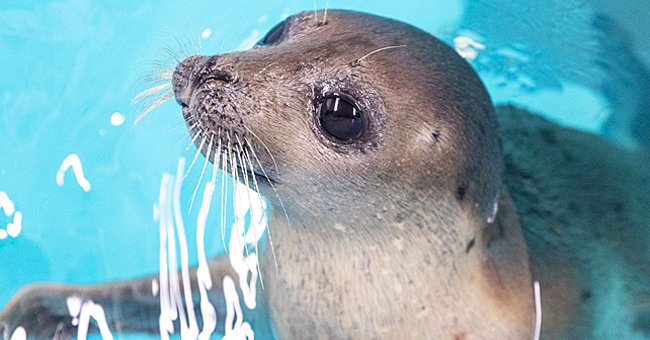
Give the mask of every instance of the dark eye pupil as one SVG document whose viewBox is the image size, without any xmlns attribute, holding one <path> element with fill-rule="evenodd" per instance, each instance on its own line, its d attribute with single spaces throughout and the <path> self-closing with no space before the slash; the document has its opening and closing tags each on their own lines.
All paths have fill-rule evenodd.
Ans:
<svg viewBox="0 0 650 340">
<path fill-rule="evenodd" d="M 356 106 L 346 99 L 336 95 L 329 95 L 322 99 L 318 108 L 319 119 L 320 127 L 328 134 L 343 142 L 351 142 L 360 138 L 364 132 L 365 126 L 364 118 L 361 111 L 356 108 Z"/>
<path fill-rule="evenodd" d="M 268 45 L 276 43 L 282 36 L 284 29 L 285 25 L 285 21 L 282 21 L 274 26 L 258 43 L 260 45 Z"/>
</svg>

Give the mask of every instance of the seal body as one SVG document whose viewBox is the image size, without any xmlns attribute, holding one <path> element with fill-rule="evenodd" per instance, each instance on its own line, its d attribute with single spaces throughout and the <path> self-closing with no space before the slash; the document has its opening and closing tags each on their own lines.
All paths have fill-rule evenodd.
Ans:
<svg viewBox="0 0 650 340">
<path fill-rule="evenodd" d="M 591 338 L 596 339 L 645 339 L 650 337 L 650 287 L 647 283 L 650 279 L 650 199 L 647 194 L 650 183 L 650 173 L 642 155 L 630 153 L 595 136 L 562 127 L 515 107 L 498 107 L 497 112 L 502 127 L 506 162 L 504 182 L 515 202 L 529 250 L 529 256 L 534 279 L 542 284 L 542 300 L 544 320 L 543 335 L 553 339 Z"/>
<path fill-rule="evenodd" d="M 171 83 L 189 129 L 200 150 L 213 162 L 225 162 L 223 168 L 264 195 L 271 204 L 272 252 L 264 252 L 262 273 L 265 285 L 263 305 L 267 306 L 275 336 L 281 339 L 354 339 L 364 337 L 376 339 L 524 339 L 533 337 L 535 313 L 533 281 L 541 282 L 544 311 L 543 335 L 557 339 L 640 336 L 646 331 L 647 305 L 623 306 L 618 318 L 598 315 L 608 301 L 645 301 L 647 232 L 646 197 L 641 194 L 648 178 L 634 168 L 633 158 L 597 139 L 564 129 L 513 108 L 500 108 L 497 114 L 482 83 L 468 64 L 448 46 L 426 33 L 401 22 L 356 12 L 330 11 L 295 15 L 273 28 L 256 48 L 242 52 L 190 57 L 177 66 Z M 152 331 L 158 318 L 157 301 L 146 295 L 152 281 L 146 278 L 91 287 L 43 286 L 28 288 L 16 297 L 0 318 L 10 329 L 26 324 L 46 335 L 66 314 L 51 306 L 71 292 L 105 305 L 108 319 L 124 331 Z M 213 282 L 232 272 L 221 258 L 209 263 Z M 221 316 L 226 307 L 220 285 L 214 286 L 210 297 Z M 49 324 L 36 325 L 27 315 L 48 315 Z M 581 149 L 600 148 L 616 155 L 609 157 Z M 256 321 L 265 317 L 256 310 L 245 312 Z M 618 330 L 607 326 L 613 321 L 620 322 Z M 596 179 L 607 179 L 610 184 L 602 186 Z M 620 214 L 608 216 L 610 206 Z M 630 258 L 634 250 L 640 259 Z"/>
</svg>

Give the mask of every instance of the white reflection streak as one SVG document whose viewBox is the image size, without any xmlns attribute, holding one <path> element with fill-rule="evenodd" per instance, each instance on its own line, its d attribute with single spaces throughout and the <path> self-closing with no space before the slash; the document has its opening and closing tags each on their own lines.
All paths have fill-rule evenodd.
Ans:
<svg viewBox="0 0 650 340">
<path fill-rule="evenodd" d="M 6 239 L 9 236 L 15 239 L 21 233 L 22 229 L 22 212 L 16 210 L 13 202 L 5 192 L 0 192 L 0 209 L 3 210 L 6 217 L 13 217 L 13 221 L 7 224 L 4 229 L 0 227 L 0 240 Z"/>
<path fill-rule="evenodd" d="M 91 185 L 89 181 L 85 178 L 82 167 L 81 162 L 77 154 L 74 153 L 69 155 L 64 159 L 59 168 L 56 175 L 56 182 L 61 188 L 64 184 L 64 177 L 67 170 L 72 167 L 74 174 L 78 184 L 83 190 L 87 192 L 91 190 Z"/>
<path fill-rule="evenodd" d="M 541 335 L 542 315 L 541 292 L 540 284 L 539 281 L 535 281 L 534 284 L 535 312 L 536 310 L 535 327 L 533 340 L 539 340 Z"/>
<path fill-rule="evenodd" d="M 169 257 L 168 250 L 167 230 L 170 229 L 168 220 L 169 220 L 168 214 L 170 202 L 169 198 L 170 184 L 172 179 L 170 174 L 164 173 L 161 182 L 159 201 L 159 227 L 160 235 L 159 266 L 160 270 L 159 279 L 159 295 L 161 311 L 159 321 L 159 331 L 161 339 L 169 339 L 169 334 L 174 332 L 174 328 L 173 321 L 178 318 L 177 308 L 171 295 L 169 276 L 170 276 L 168 260 Z"/>
<path fill-rule="evenodd" d="M 20 327 L 16 328 L 11 337 L 10 340 L 26 340 L 26 332 L 24 328 L 23 327 Z"/>
<path fill-rule="evenodd" d="M 102 339 L 108 340 L 112 340 L 113 336 L 110 331 L 105 315 L 104 311 L 101 305 L 95 303 L 91 300 L 87 300 L 83 301 L 81 297 L 76 296 L 72 296 L 67 299 L 68 310 L 73 319 L 73 325 L 78 324 L 77 338 L 80 340 L 85 340 L 87 336 L 91 317 L 95 320 L 99 328 Z"/>
<path fill-rule="evenodd" d="M 249 309 L 254 309 L 256 306 L 256 286 L 258 275 L 258 254 L 251 250 L 246 256 L 246 249 L 254 247 L 264 233 L 267 225 L 266 213 L 264 215 L 264 203 L 256 192 L 241 183 L 237 183 L 235 189 L 234 198 L 235 222 L 233 226 L 229 244 L 229 258 L 232 266 L 238 274 L 240 290 L 242 291 L 244 302 Z M 250 224 L 247 232 L 245 225 L 247 214 L 250 214 Z M 239 241 L 243 239 L 244 243 Z"/>
<path fill-rule="evenodd" d="M 14 214 L 15 210 L 15 206 L 14 204 L 5 192 L 0 192 L 0 209 L 4 210 L 5 216 L 9 217 Z"/>
<path fill-rule="evenodd" d="M 159 294 L 161 310 L 159 325 L 161 339 L 169 339 L 169 335 L 175 332 L 173 322 L 179 319 L 181 339 L 209 339 L 216 328 L 216 311 L 208 298 L 208 292 L 212 285 L 208 263 L 205 255 L 204 236 L 207 219 L 215 183 L 215 177 L 206 185 L 197 222 L 197 247 L 199 258 L 199 265 L 197 271 L 197 278 L 200 296 L 200 308 L 203 321 L 203 329 L 199 332 L 192 296 L 192 290 L 189 272 L 187 241 L 180 206 L 180 198 L 185 162 L 185 158 L 179 158 L 176 177 L 165 173 L 161 183 L 158 212 L 160 231 L 160 268 L 159 281 L 152 290 L 154 295 Z M 178 238 L 181 261 L 181 286 L 178 279 L 175 226 L 178 234 Z"/>
<path fill-rule="evenodd" d="M 467 60 L 471 61 L 477 58 L 478 54 L 478 50 L 485 50 L 485 45 L 481 44 L 470 37 L 464 36 L 458 36 L 453 39 L 455 49 L 460 56 Z"/>
<path fill-rule="evenodd" d="M 181 323 L 181 336 L 187 335 L 191 338 L 196 338 L 199 332 L 192 298 L 192 288 L 190 282 L 187 241 L 180 206 L 180 198 L 185 162 L 185 158 L 180 158 L 178 163 L 176 181 L 173 194 L 173 212 L 177 230 L 181 259 L 183 290 L 187 310 L 188 324 Z"/>
<path fill-rule="evenodd" d="M 212 281 L 205 253 L 205 245 L 204 241 L 205 231 L 205 227 L 213 195 L 215 184 L 215 176 L 213 175 L 212 180 L 206 184 L 204 191 L 203 200 L 199 212 L 197 220 L 197 248 L 199 259 L 197 274 L 197 278 L 200 296 L 200 305 L 203 324 L 203 329 L 199 335 L 199 339 L 210 339 L 210 335 L 215 331 L 217 318 L 215 309 L 208 299 L 208 292 L 212 287 Z"/>
<path fill-rule="evenodd" d="M 161 309 L 159 327 L 161 339 L 169 339 L 169 335 L 174 333 L 174 321 L 179 319 L 181 339 L 209 339 L 216 328 L 217 318 L 216 311 L 208 298 L 208 292 L 212 287 L 212 280 L 205 251 L 205 230 L 216 182 L 216 167 L 212 177 L 205 187 L 197 220 L 197 232 L 196 237 L 198 257 L 197 282 L 199 287 L 201 316 L 203 321 L 203 329 L 199 332 L 192 297 L 192 288 L 190 284 L 186 238 L 180 206 L 180 195 L 185 164 L 185 159 L 180 157 L 175 177 L 165 172 L 162 178 L 158 205 L 154 210 L 159 220 L 160 236 L 160 271 L 158 283 L 152 282 L 152 292 L 159 295 Z M 234 196 L 235 220 L 229 242 L 229 257 L 231 264 L 237 273 L 245 305 L 250 309 L 256 308 L 256 286 L 259 272 L 258 255 L 254 250 L 247 253 L 247 249 L 253 248 L 264 233 L 267 225 L 264 203 L 258 194 L 241 183 L 236 183 Z M 224 331 L 224 339 L 254 339 L 254 332 L 250 325 L 243 320 L 243 315 L 234 281 L 227 275 L 223 280 L 223 290 L 226 300 L 226 315 Z M 182 282 L 178 278 L 175 230 L 177 232 L 181 259 L 181 268 Z M 246 218 L 250 213 L 250 223 L 246 229 Z"/>
<path fill-rule="evenodd" d="M 239 297 L 236 291 L 235 284 L 230 276 L 226 275 L 223 280 L 223 289 L 226 305 L 226 315 L 224 335 L 223 340 L 231 340 L 254 339 L 254 333 L 249 323 L 243 321 L 243 315 L 241 307 L 239 303 Z"/>
</svg>

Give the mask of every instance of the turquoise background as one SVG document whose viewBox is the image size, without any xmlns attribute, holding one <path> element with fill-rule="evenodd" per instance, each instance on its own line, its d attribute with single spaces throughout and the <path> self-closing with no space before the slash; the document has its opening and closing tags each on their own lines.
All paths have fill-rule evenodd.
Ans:
<svg viewBox="0 0 650 340">
<path fill-rule="evenodd" d="M 158 200 L 161 176 L 165 172 L 174 173 L 178 157 L 185 155 L 191 159 L 196 149 L 183 153 L 189 141 L 178 106 L 171 100 L 154 111 L 138 125 L 132 126 L 139 108 L 131 104 L 131 98 L 148 87 L 138 81 L 157 67 L 157 61 L 172 66 L 163 49 L 211 54 L 237 49 L 242 43 L 255 41 L 286 15 L 315 8 L 311 1 L 93 1 L 75 0 L 53 1 L 22 1 L 2 0 L 0 7 L 0 190 L 6 192 L 23 215 L 23 231 L 18 237 L 0 240 L 0 307 L 21 287 L 35 281 L 78 283 L 92 283 L 153 273 L 158 271 L 158 225 L 153 219 L 153 206 Z M 515 101 L 567 125 L 598 133 L 610 110 L 598 88 L 575 81 L 549 66 L 565 57 L 560 53 L 548 53 L 534 65 L 556 78 L 547 86 L 530 79 L 512 79 L 504 76 L 510 73 L 476 61 L 476 65 L 496 102 Z M 465 1 L 329 1 L 329 7 L 355 9 L 403 20 L 441 37 L 450 44 L 462 30 Z M 70 171 L 62 188 L 55 183 L 55 175 L 63 159 L 72 152 L 78 154 L 92 189 L 86 193 L 77 185 Z M 218 229 L 220 204 L 214 204 L 210 219 L 214 228 L 206 249 L 213 255 L 222 251 Z M 196 166 L 185 182 L 183 197 L 187 203 L 198 180 L 200 166 Z M 185 215 L 190 245 L 194 243 L 194 226 L 198 205 Z M 127 117 L 122 126 L 112 126 L 109 119 L 115 111 Z M 490 51 L 490 40 L 498 34 L 488 30 L 479 33 Z M 0 213 L 0 227 L 11 221 Z M 190 246 L 190 258 L 196 260 L 195 248 Z M 318 9 L 326 6 L 326 1 L 316 1 Z M 207 28 L 213 33 L 208 37 L 200 36 Z M 550 45 L 541 50 L 548 52 L 559 46 Z M 500 32 L 515 35 L 528 32 Z M 531 53 L 530 58 L 536 58 L 540 53 Z M 582 64 L 569 67 L 591 67 Z M 552 31 L 547 34 L 567 34 Z"/>
</svg>

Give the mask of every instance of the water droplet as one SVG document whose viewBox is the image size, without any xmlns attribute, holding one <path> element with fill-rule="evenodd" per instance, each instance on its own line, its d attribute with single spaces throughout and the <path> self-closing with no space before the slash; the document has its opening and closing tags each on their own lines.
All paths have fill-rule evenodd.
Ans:
<svg viewBox="0 0 650 340">
<path fill-rule="evenodd" d="M 494 200 L 496 201 L 493 203 L 492 212 L 491 210 L 490 214 L 487 219 L 487 223 L 492 224 L 495 220 L 498 210 L 498 201 Z"/>
<path fill-rule="evenodd" d="M 201 36 L 202 39 L 207 39 L 211 37 L 212 33 L 212 30 L 210 28 L 206 28 L 202 31 Z"/>
<path fill-rule="evenodd" d="M 114 126 L 120 126 L 125 122 L 125 118 L 124 115 L 119 112 L 115 112 L 111 115 L 110 120 L 111 124 Z"/>
</svg>

